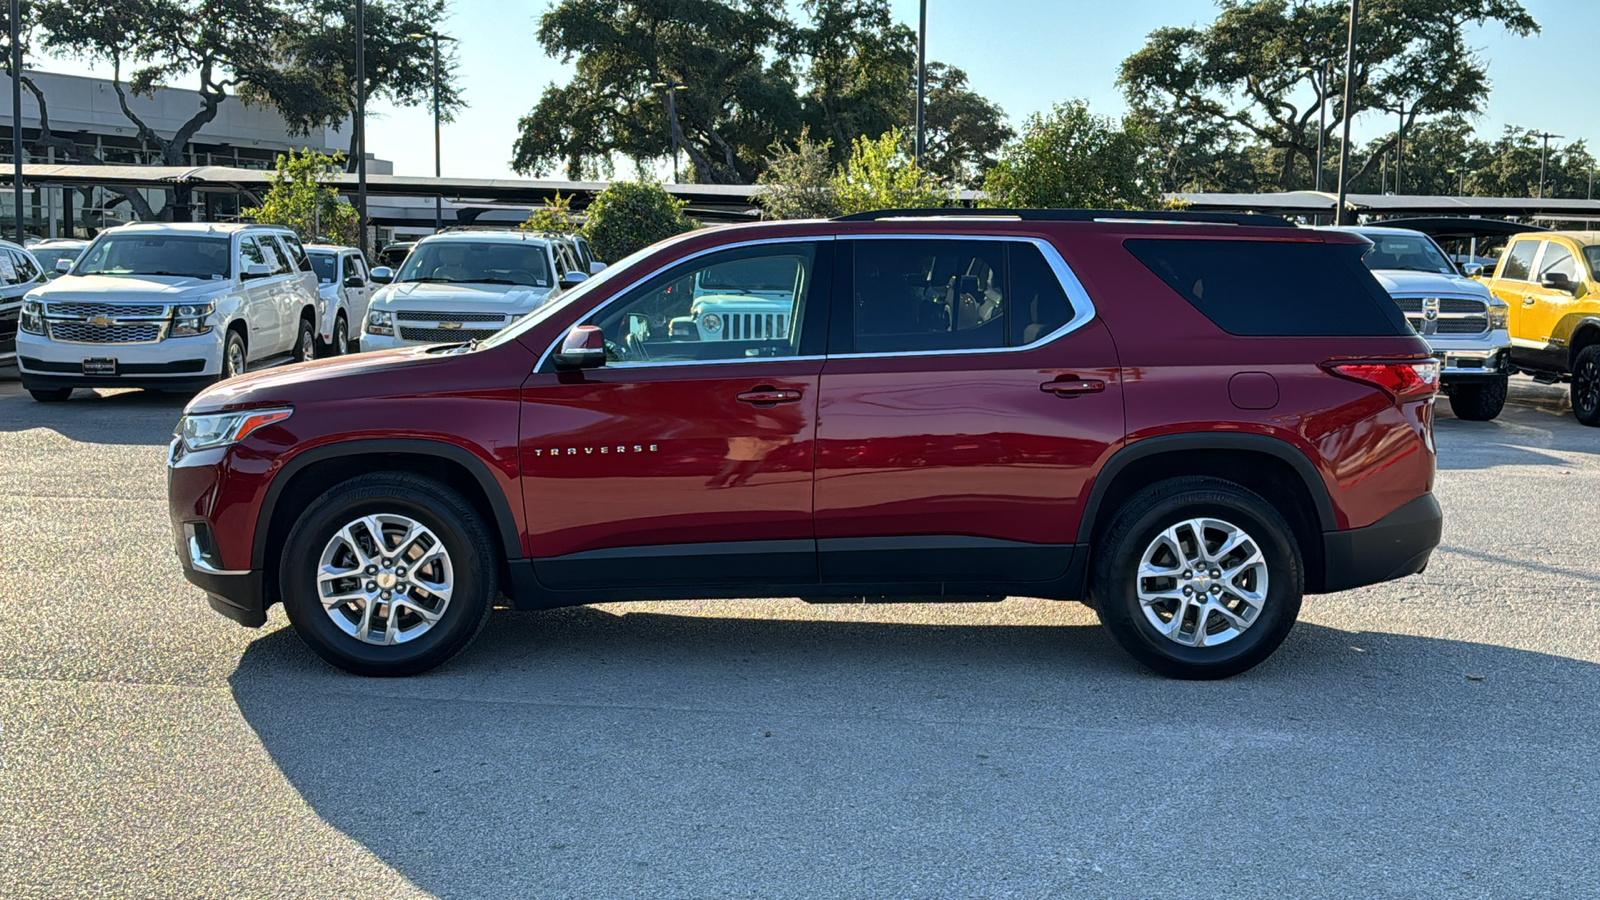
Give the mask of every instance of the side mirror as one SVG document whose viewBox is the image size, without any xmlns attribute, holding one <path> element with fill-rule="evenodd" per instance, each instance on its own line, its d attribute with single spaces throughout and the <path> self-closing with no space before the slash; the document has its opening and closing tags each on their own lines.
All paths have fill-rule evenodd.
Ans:
<svg viewBox="0 0 1600 900">
<path fill-rule="evenodd" d="M 573 288 L 585 281 L 588 276 L 581 272 L 573 270 L 563 275 L 560 280 L 560 286 L 563 290 Z"/>
<path fill-rule="evenodd" d="M 1546 288 L 1570 293 L 1574 292 L 1576 285 L 1564 273 L 1547 273 L 1541 280 L 1541 285 Z"/>
<path fill-rule="evenodd" d="M 360 276 L 352 274 L 346 278 L 344 283 L 346 287 L 358 288 L 366 286 L 366 282 L 362 280 Z"/>
<path fill-rule="evenodd" d="M 272 267 L 264 263 L 247 263 L 243 269 L 243 279 L 254 279 L 269 276 L 272 272 Z"/>
<path fill-rule="evenodd" d="M 554 355 L 553 360 L 558 370 L 578 370 L 602 367 L 606 361 L 604 334 L 599 327 L 591 325 L 579 325 L 573 327 L 564 339 L 560 350 Z"/>
<path fill-rule="evenodd" d="M 55 264 L 55 272 L 64 274 L 70 271 L 75 263 L 73 259 L 62 258 L 57 260 Z"/>
<path fill-rule="evenodd" d="M 597 275 L 607 267 L 607 263 L 599 261 L 593 261 L 590 265 L 590 275 Z"/>
<path fill-rule="evenodd" d="M 1486 274 L 1486 266 L 1481 263 L 1470 263 L 1463 266 L 1463 272 L 1468 277 L 1480 277 Z"/>
<path fill-rule="evenodd" d="M 394 273 L 393 269 L 384 266 L 380 266 L 372 269 L 369 273 L 372 281 L 382 284 L 388 284 L 392 282 L 394 277 Z"/>
</svg>

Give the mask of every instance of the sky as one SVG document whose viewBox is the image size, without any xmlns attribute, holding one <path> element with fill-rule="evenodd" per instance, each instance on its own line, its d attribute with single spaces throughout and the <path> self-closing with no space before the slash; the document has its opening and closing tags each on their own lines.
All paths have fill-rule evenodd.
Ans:
<svg viewBox="0 0 1600 900">
<path fill-rule="evenodd" d="M 1014 127 L 1058 101 L 1084 97 L 1094 112 L 1119 116 L 1127 107 L 1114 79 L 1121 60 L 1140 47 L 1147 33 L 1162 26 L 1204 25 L 1216 16 L 1213 0 L 928 0 L 928 58 L 966 69 L 972 87 L 1003 108 Z M 530 111 L 547 84 L 566 81 L 571 67 L 544 55 L 536 40 L 539 15 L 550 7 L 550 0 L 456 0 L 441 31 L 458 38 L 464 96 L 471 105 L 442 130 L 442 172 L 453 177 L 518 177 L 509 166 L 518 118 Z M 1522 39 L 1498 29 L 1473 29 L 1467 41 L 1488 63 L 1492 88 L 1484 114 L 1476 123 L 1481 135 L 1494 137 L 1508 124 L 1564 134 L 1555 144 L 1586 138 L 1592 152 L 1600 143 L 1600 117 L 1589 111 L 1587 90 L 1576 86 L 1564 91 L 1552 86 L 1574 84 L 1593 69 L 1594 36 L 1600 31 L 1600 0 L 1521 0 L 1544 32 Z M 400 109 L 369 104 L 368 148 L 375 156 L 393 161 L 397 175 L 433 174 L 432 116 L 426 108 Z M 1393 129 L 1384 114 L 1370 113 L 1355 122 L 1358 142 Z M 897 19 L 916 28 L 919 0 L 890 0 Z M 52 61 L 39 67 L 57 71 L 92 72 L 88 67 Z"/>
</svg>

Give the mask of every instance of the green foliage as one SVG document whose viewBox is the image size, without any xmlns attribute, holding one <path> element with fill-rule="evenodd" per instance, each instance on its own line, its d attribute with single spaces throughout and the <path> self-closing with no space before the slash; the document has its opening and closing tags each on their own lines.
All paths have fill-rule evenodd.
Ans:
<svg viewBox="0 0 1600 900">
<path fill-rule="evenodd" d="M 757 197 L 765 219 L 790 219 L 829 218 L 839 214 L 839 208 L 834 192 L 834 167 L 831 160 L 831 142 L 813 142 L 804 130 L 793 148 L 775 144 L 765 170 L 758 182 L 765 190 Z"/>
<path fill-rule="evenodd" d="M 911 159 L 902 131 L 894 128 L 877 139 L 858 138 L 853 142 L 851 155 L 833 178 L 833 192 L 840 215 L 874 210 L 947 206 L 950 201 L 949 194 Z"/>
<path fill-rule="evenodd" d="M 1405 134 L 1401 193 L 1415 195 L 1452 195 L 1522 197 L 1537 197 L 1542 143 L 1535 130 L 1508 125 L 1495 141 L 1478 137 L 1465 117 L 1451 116 L 1419 125 Z M 1596 160 L 1582 140 L 1563 145 L 1553 141 L 1547 155 L 1544 197 L 1578 199 L 1589 197 L 1589 174 L 1596 168 Z M 1350 187 L 1356 193 L 1395 192 L 1394 149 Z M 1393 143 L 1396 136 L 1392 133 L 1371 141 L 1362 152 L 1375 154 L 1385 143 Z"/>
<path fill-rule="evenodd" d="M 597 196 L 586 211 L 586 221 L 582 230 L 599 259 L 616 261 L 654 243 L 692 229 L 696 224 L 682 213 L 686 203 L 673 198 L 659 183 L 648 181 L 615 181 Z"/>
<path fill-rule="evenodd" d="M 1334 64 L 1325 80 L 1320 68 L 1345 56 L 1348 22 L 1348 0 L 1218 0 L 1220 15 L 1207 27 L 1167 27 L 1151 32 L 1144 47 L 1123 61 L 1118 79 L 1138 119 L 1169 122 L 1166 133 L 1200 132 L 1204 139 L 1186 146 L 1196 152 L 1194 160 L 1175 160 L 1165 167 L 1175 182 L 1203 180 L 1215 156 L 1241 140 L 1275 149 L 1276 185 L 1286 191 L 1297 186 L 1297 165 L 1315 160 L 1319 109 L 1327 107 L 1327 140 L 1339 132 L 1343 117 L 1343 66 Z M 1465 42 L 1464 28 L 1497 24 L 1516 35 L 1536 33 L 1539 27 L 1518 0 L 1366 0 L 1362 3 L 1351 115 L 1406 103 L 1408 126 L 1427 116 L 1478 113 L 1488 98 L 1486 62 Z M 1370 154 L 1349 179 L 1360 178 L 1380 159 Z"/>
<path fill-rule="evenodd" d="M 984 180 L 988 206 L 1005 208 L 1070 208 L 1149 209 L 1159 204 L 1159 166 L 1148 135 L 1137 122 L 1093 115 L 1084 101 L 1076 100 L 1056 105 L 1048 115 L 1035 114 L 1028 119 L 1019 138 L 1009 145 Z"/>
<path fill-rule="evenodd" d="M 572 196 L 563 197 L 558 191 L 554 198 L 545 202 L 542 206 L 531 213 L 528 219 L 518 226 L 521 230 L 540 233 L 569 234 L 578 232 L 581 227 L 581 218 L 571 210 Z"/>
<path fill-rule="evenodd" d="M 940 63 L 929 63 L 925 111 L 925 149 L 923 165 L 929 174 L 946 184 L 981 188 L 984 173 L 995 164 L 997 152 L 1016 134 L 1006 123 L 1004 111 L 968 87 L 968 76 L 962 69 Z M 914 111 L 915 87 L 913 83 L 911 100 Z"/>
<path fill-rule="evenodd" d="M 328 155 L 308 150 L 303 152 L 292 151 L 278 156 L 276 170 L 270 177 L 271 186 L 260 207 L 241 209 L 242 214 L 259 222 L 281 225 L 291 228 L 306 242 L 326 241 L 349 246 L 355 245 L 358 234 L 356 209 L 341 199 L 338 191 L 321 180 L 342 170 L 343 154 Z"/>
<path fill-rule="evenodd" d="M 856 136 L 881 134 L 905 123 L 911 111 L 906 89 L 914 77 L 915 37 L 910 28 L 894 23 L 887 0 L 806 0 L 803 8 L 811 19 L 810 26 L 795 27 L 788 44 L 797 59 L 809 62 L 806 81 L 809 88 L 801 98 L 803 119 L 810 131 L 823 136 L 835 163 L 843 163 Z"/>
</svg>

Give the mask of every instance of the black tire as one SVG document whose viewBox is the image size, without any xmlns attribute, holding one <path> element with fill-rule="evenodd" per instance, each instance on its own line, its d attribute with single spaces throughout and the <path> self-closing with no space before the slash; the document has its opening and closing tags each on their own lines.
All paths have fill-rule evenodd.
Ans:
<svg viewBox="0 0 1600 900">
<path fill-rule="evenodd" d="M 248 371 L 248 358 L 247 345 L 243 333 L 236 329 L 229 329 L 225 341 L 222 367 L 219 380 L 224 380 L 244 374 Z"/>
<path fill-rule="evenodd" d="M 73 388 L 68 387 L 64 388 L 44 389 L 29 389 L 29 393 L 35 401 L 45 403 L 55 403 L 69 400 L 73 392 Z"/>
<path fill-rule="evenodd" d="M 337 356 L 344 355 L 350 352 L 350 345 L 348 321 L 346 315 L 341 311 L 336 317 L 332 332 L 330 347 L 332 355 Z"/>
<path fill-rule="evenodd" d="M 310 316 L 302 315 L 293 351 L 293 361 L 298 362 L 305 362 L 316 358 L 316 337 L 314 321 Z"/>
<path fill-rule="evenodd" d="M 486 625 L 498 587 L 499 554 L 479 513 L 464 497 L 443 483 L 427 477 L 401 472 L 380 472 L 356 477 L 329 490 L 303 511 L 287 537 L 279 568 L 279 584 L 284 608 L 297 633 L 321 658 L 344 670 L 364 676 L 405 676 L 420 673 L 446 662 L 467 648 Z M 383 646 L 362 641 L 341 629 L 321 603 L 316 576 L 323 553 L 340 530 L 364 515 L 402 515 L 433 531 L 448 554 L 454 575 L 453 590 L 437 622 L 411 641 Z"/>
<path fill-rule="evenodd" d="M 1508 391 L 1508 376 L 1501 375 L 1490 380 L 1459 383 L 1451 386 L 1448 397 L 1452 413 L 1459 419 L 1469 421 L 1487 421 L 1495 419 L 1503 411 Z"/>
<path fill-rule="evenodd" d="M 1233 483 L 1211 477 L 1182 477 L 1160 482 L 1134 495 L 1118 509 L 1107 531 L 1095 546 L 1091 587 L 1092 601 L 1103 624 L 1116 641 L 1139 662 L 1164 676 L 1185 679 L 1218 679 L 1244 672 L 1266 659 L 1285 640 L 1297 617 L 1304 589 L 1303 558 L 1292 530 L 1281 514 L 1260 496 Z M 1194 518 L 1220 518 L 1244 531 L 1262 553 L 1267 581 L 1265 598 L 1245 629 L 1224 642 L 1213 646 L 1189 646 L 1162 634 L 1147 616 L 1138 596 L 1138 571 L 1145 553 L 1164 531 Z M 1219 613 L 1207 610 L 1203 620 L 1209 633 L 1224 624 Z M 1167 582 L 1151 579 L 1150 584 L 1160 590 Z M 1152 605 L 1159 619 L 1163 607 Z M 1172 578 L 1174 592 L 1179 579 Z"/>
<path fill-rule="evenodd" d="M 1575 418 L 1582 424 L 1591 427 L 1600 426 L 1600 344 L 1592 344 L 1580 350 L 1574 362 L 1570 393 Z"/>
</svg>

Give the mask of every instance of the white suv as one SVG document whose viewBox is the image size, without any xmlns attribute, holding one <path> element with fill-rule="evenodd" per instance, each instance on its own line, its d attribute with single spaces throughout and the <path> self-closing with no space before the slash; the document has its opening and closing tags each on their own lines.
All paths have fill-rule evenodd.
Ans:
<svg viewBox="0 0 1600 900">
<path fill-rule="evenodd" d="M 281 357 L 298 361 L 314 358 L 318 286 L 305 251 L 293 231 L 275 226 L 189 223 L 140 223 L 108 229 L 100 234 L 63 276 L 28 293 L 21 312 L 16 349 L 21 379 L 36 401 L 65 401 L 76 387 L 134 387 L 191 391 Z"/>
<path fill-rule="evenodd" d="M 418 241 L 397 273 L 381 267 L 372 271 L 375 281 L 393 280 L 374 295 L 368 309 L 360 346 L 365 351 L 431 343 L 454 342 L 485 338 L 585 279 L 586 275 L 572 263 L 566 247 L 556 248 L 554 238 L 517 231 L 462 231 L 437 234 Z"/>
<path fill-rule="evenodd" d="M 348 247 L 312 244 L 305 247 L 319 283 L 318 320 L 318 342 L 325 355 L 341 355 L 353 350 L 352 328 L 359 329 L 366 316 L 367 307 L 374 289 L 368 269 L 360 250 Z"/>
</svg>

